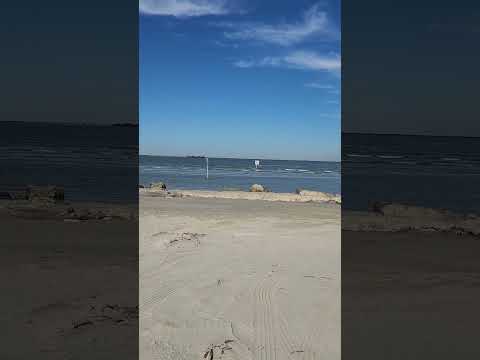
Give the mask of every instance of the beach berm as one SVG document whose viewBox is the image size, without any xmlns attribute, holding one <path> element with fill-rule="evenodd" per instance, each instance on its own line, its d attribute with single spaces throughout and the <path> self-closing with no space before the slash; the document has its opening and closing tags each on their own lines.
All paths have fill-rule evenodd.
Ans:
<svg viewBox="0 0 480 360">
<path fill-rule="evenodd" d="M 331 194 L 322 192 L 302 190 L 300 193 L 283 193 L 252 191 L 224 191 L 202 190 L 175 190 L 167 191 L 155 188 L 143 189 L 139 189 L 141 194 L 159 194 L 168 197 L 181 197 L 202 198 L 225 199 L 277 201 L 288 202 L 307 202 L 332 203 L 341 204 L 341 196 L 337 194 Z"/>
</svg>

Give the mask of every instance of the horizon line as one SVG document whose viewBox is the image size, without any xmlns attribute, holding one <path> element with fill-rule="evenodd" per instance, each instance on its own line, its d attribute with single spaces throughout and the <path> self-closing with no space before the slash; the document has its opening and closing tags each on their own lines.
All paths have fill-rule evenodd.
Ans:
<svg viewBox="0 0 480 360">
<path fill-rule="evenodd" d="M 186 158 L 202 158 L 207 157 L 211 159 L 223 159 L 246 160 L 260 160 L 283 161 L 297 161 L 320 162 L 326 162 L 341 163 L 341 160 L 313 160 L 297 159 L 293 159 L 265 158 L 259 157 L 255 158 L 247 157 L 235 157 L 213 156 L 206 156 L 202 155 L 197 157 L 196 155 L 167 155 L 147 154 L 139 154 L 139 156 L 162 157 Z"/>
<path fill-rule="evenodd" d="M 112 126 L 126 126 L 139 127 L 139 122 L 119 122 L 105 123 L 83 122 L 73 122 L 51 121 L 39 121 L 17 120 L 0 120 L 0 123 L 24 123 L 33 124 L 54 125 L 77 126 L 103 126 L 107 127 Z"/>
<path fill-rule="evenodd" d="M 40 121 L 18 120 L 0 120 L 0 123 L 22 123 L 35 124 L 54 125 L 77 126 L 102 126 L 106 127 L 115 126 L 123 126 L 140 127 L 140 122 L 119 122 L 105 123 L 83 122 L 72 122 L 50 121 Z M 480 138 L 480 135 L 453 135 L 431 134 L 398 133 L 394 132 L 371 132 L 349 131 L 345 131 L 341 130 L 341 134 L 364 135 L 405 136 L 433 137 L 461 138 Z M 329 161 L 327 160 L 303 160 L 306 161 Z M 151 155 L 154 156 L 165 156 L 163 155 Z M 146 154 L 140 154 L 143 155 L 148 155 Z M 267 159 L 270 160 L 275 160 L 273 159 Z"/>
<path fill-rule="evenodd" d="M 347 131 L 341 131 L 341 134 L 360 135 L 370 135 L 391 136 L 408 136 L 429 137 L 444 137 L 453 138 L 451 137 L 460 138 L 480 138 L 480 135 L 476 136 L 472 135 L 468 136 L 469 135 L 444 135 L 424 134 L 420 134 L 398 133 L 381 133 L 369 132 Z"/>
</svg>

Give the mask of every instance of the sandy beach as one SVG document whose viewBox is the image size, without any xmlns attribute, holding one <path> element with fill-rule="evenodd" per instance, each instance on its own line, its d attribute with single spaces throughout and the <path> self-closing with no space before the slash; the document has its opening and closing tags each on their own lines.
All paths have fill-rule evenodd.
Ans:
<svg viewBox="0 0 480 360">
<path fill-rule="evenodd" d="M 246 200 L 280 201 L 283 202 L 311 202 L 328 203 L 341 204 L 341 196 L 337 194 L 331 194 L 322 192 L 303 190 L 298 193 L 255 192 L 239 191 L 219 191 L 197 190 L 179 190 L 165 191 L 161 189 L 144 188 L 139 190 L 141 194 L 147 194 L 151 196 L 157 196 L 171 198 L 192 198 L 215 199 Z"/>
<path fill-rule="evenodd" d="M 373 359 L 426 359 L 479 358 L 477 335 L 478 317 L 476 316 L 480 291 L 480 267 L 478 262 L 480 225 L 480 218 L 475 214 L 459 214 L 448 210 L 390 203 L 372 203 L 371 211 L 342 211 L 342 359 L 368 358 Z"/>
<path fill-rule="evenodd" d="M 387 232 L 383 231 L 342 231 L 342 359 L 358 359 L 362 358 L 403 360 L 408 359 L 451 359 L 455 358 L 470 359 L 479 358 L 478 335 L 478 300 L 480 296 L 480 265 L 478 259 L 480 252 L 480 243 L 478 237 L 467 234 L 459 235 L 453 232 L 412 231 Z"/>
<path fill-rule="evenodd" d="M 141 192 L 140 199 L 140 239 L 139 250 L 140 272 L 140 355 L 141 359 L 233 359 L 340 359 L 340 206 L 335 204 L 210 198 L 167 198 Z"/>
<path fill-rule="evenodd" d="M 2 249 L 0 257 L 0 274 L 2 286 L 3 332 L 0 358 L 5 359 L 108 359 L 133 359 L 138 355 L 138 257 L 138 221 L 125 219 L 123 215 L 136 213 L 136 206 L 124 207 L 118 211 L 108 204 L 79 204 L 42 207 L 20 202 L 5 201 L 0 203 L 0 221 L 2 228 Z M 65 207 L 75 210 L 64 213 Z M 98 219 L 101 210 L 104 219 Z"/>
</svg>

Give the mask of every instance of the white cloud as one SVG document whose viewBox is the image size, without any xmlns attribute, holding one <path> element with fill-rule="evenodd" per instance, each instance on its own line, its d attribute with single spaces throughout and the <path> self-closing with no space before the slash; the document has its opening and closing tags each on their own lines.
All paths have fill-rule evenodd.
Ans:
<svg viewBox="0 0 480 360">
<path fill-rule="evenodd" d="M 290 54 L 285 57 L 285 62 L 293 66 L 301 69 L 316 70 L 321 70 L 336 71 L 340 69 L 341 65 L 341 61 L 339 55 L 327 56 L 322 56 L 314 52 L 308 51 L 297 51 Z"/>
<path fill-rule="evenodd" d="M 319 117 L 326 118 L 337 118 L 341 115 L 338 113 L 321 113 L 320 115 L 319 113 Z"/>
<path fill-rule="evenodd" d="M 247 60 L 239 60 L 237 61 L 236 61 L 232 64 L 236 67 L 243 68 L 250 68 L 258 65 L 253 61 Z"/>
<path fill-rule="evenodd" d="M 325 89 L 327 90 L 334 89 L 334 87 L 332 85 L 324 84 L 316 82 L 311 82 L 313 83 L 309 83 L 305 84 L 306 87 L 318 89 Z"/>
<path fill-rule="evenodd" d="M 314 35 L 322 34 L 327 36 L 331 36 L 335 33 L 330 28 L 326 12 L 320 11 L 318 3 L 304 13 L 302 21 L 292 24 L 282 24 L 272 25 L 260 23 L 224 23 L 219 25 L 233 29 L 224 33 L 225 37 L 236 40 L 252 40 L 284 46 L 290 46 L 301 42 Z"/>
<path fill-rule="evenodd" d="M 283 65 L 282 60 L 283 62 L 282 58 L 278 57 L 266 57 L 260 60 L 239 60 L 234 62 L 233 65 L 240 68 L 264 67 L 279 67 Z"/>
<path fill-rule="evenodd" d="M 226 0 L 139 0 L 139 9 L 141 13 L 152 15 L 174 16 L 179 18 L 203 16 L 208 15 L 220 15 L 229 13 L 231 11 L 227 6 Z"/>
<path fill-rule="evenodd" d="M 282 57 L 266 57 L 260 60 L 240 60 L 233 63 L 233 65 L 241 68 L 262 67 L 281 67 L 305 70 L 339 72 L 341 65 L 341 61 L 339 55 L 333 55 L 325 56 L 309 51 L 296 51 Z"/>
</svg>

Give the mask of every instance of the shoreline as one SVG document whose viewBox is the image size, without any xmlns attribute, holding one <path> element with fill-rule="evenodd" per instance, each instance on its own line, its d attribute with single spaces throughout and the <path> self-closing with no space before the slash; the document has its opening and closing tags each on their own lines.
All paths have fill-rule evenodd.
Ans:
<svg viewBox="0 0 480 360">
<path fill-rule="evenodd" d="M 124 204 L 100 202 L 63 202 L 51 203 L 39 201 L 40 202 L 25 200 L 2 200 L 0 203 L 0 213 L 17 218 L 29 220 L 51 220 L 67 222 L 81 222 L 94 220 L 107 222 L 112 220 L 133 221 L 138 221 L 138 204 Z"/>
<path fill-rule="evenodd" d="M 403 232 L 408 231 L 453 233 L 459 235 L 467 235 L 480 236 L 480 216 L 473 214 L 461 214 L 443 209 L 435 209 L 424 207 L 394 203 L 377 203 L 371 209 L 363 211 L 351 210 L 342 210 L 341 214 L 342 218 L 341 226 L 343 231 L 366 232 Z M 341 206 L 341 196 L 319 192 L 303 191 L 299 194 L 291 193 L 258 192 L 236 191 L 185 190 L 166 190 L 142 188 L 138 190 L 140 197 L 157 197 L 167 199 L 181 198 L 190 199 L 212 199 L 262 201 L 293 203 L 307 203 L 328 204 L 334 206 Z"/>
<path fill-rule="evenodd" d="M 358 232 L 401 232 L 410 231 L 454 233 L 458 235 L 466 235 L 480 236 L 480 217 L 475 214 L 459 214 L 443 209 L 437 209 L 393 203 L 389 203 L 385 204 L 375 203 L 369 211 L 342 210 L 342 230 Z"/>
<path fill-rule="evenodd" d="M 285 202 L 302 202 L 300 203 L 311 202 L 341 204 L 341 196 L 322 192 L 303 190 L 298 193 L 286 193 L 264 192 L 232 191 L 195 190 L 166 190 L 147 188 L 139 188 L 139 195 L 151 196 L 155 196 L 167 198 L 204 198 L 215 199 L 248 200 L 278 201 Z"/>
</svg>

